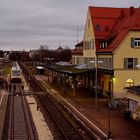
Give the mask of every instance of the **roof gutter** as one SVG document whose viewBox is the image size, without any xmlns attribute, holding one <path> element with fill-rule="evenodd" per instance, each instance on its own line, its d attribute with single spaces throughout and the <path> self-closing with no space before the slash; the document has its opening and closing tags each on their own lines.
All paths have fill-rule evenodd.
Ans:
<svg viewBox="0 0 140 140">
<path fill-rule="evenodd" d="M 96 52 L 97 55 L 101 54 L 104 55 L 112 55 L 114 53 L 110 52 Z"/>
</svg>

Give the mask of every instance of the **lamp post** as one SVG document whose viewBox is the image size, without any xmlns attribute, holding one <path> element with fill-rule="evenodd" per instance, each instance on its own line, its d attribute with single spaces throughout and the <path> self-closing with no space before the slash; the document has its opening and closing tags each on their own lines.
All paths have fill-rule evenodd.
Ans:
<svg viewBox="0 0 140 140">
<path fill-rule="evenodd" d="M 47 66 L 47 58 L 44 58 L 45 62 L 45 66 Z"/>
<path fill-rule="evenodd" d="M 98 96 L 97 96 L 99 88 L 98 83 L 98 64 L 104 63 L 102 62 L 104 61 L 99 61 L 98 62 L 97 57 L 95 61 L 90 61 L 90 63 L 94 63 L 95 65 L 95 109 L 99 108 L 98 107 L 97 100 L 98 100 Z"/>
<path fill-rule="evenodd" d="M 108 130 L 107 139 L 110 140 L 112 139 L 112 135 L 110 127 L 110 114 L 111 100 L 111 96 L 112 94 L 110 90 L 108 92 L 107 90 L 108 100 Z"/>
<path fill-rule="evenodd" d="M 108 130 L 107 139 L 110 140 L 112 139 L 112 134 L 110 124 L 112 123 L 110 122 L 111 116 L 110 118 L 111 109 L 110 111 L 111 105 L 111 99 L 113 95 L 113 83 L 114 77 L 113 75 L 110 79 L 111 83 L 111 90 L 109 90 L 107 91 L 108 99 Z"/>
</svg>

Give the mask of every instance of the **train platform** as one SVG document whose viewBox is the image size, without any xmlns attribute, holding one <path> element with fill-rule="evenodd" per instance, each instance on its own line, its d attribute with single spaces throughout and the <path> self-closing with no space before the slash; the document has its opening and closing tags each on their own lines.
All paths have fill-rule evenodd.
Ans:
<svg viewBox="0 0 140 140">
<path fill-rule="evenodd" d="M 37 104 L 34 98 L 30 93 L 31 93 L 29 84 L 27 83 L 26 82 L 23 75 L 21 75 L 22 80 L 24 85 L 24 94 L 26 94 L 26 98 L 29 105 L 33 120 L 34 120 L 35 125 L 38 135 L 39 140 L 53 140 L 53 136 L 46 123 L 42 113 L 41 113 L 40 109 L 37 108 L 38 105 Z"/>
<path fill-rule="evenodd" d="M 50 130 L 45 121 L 43 115 L 39 109 L 37 108 L 37 104 L 33 96 L 28 96 L 26 97 L 28 104 L 29 104 L 32 115 L 36 128 L 37 132 L 38 132 L 38 136 L 39 140 L 53 140 L 53 137 Z"/>
<path fill-rule="evenodd" d="M 37 76 L 36 78 L 45 82 L 46 82 L 51 89 L 50 91 L 54 92 L 59 94 L 64 98 L 71 104 L 79 111 L 89 120 L 102 130 L 104 132 L 107 134 L 109 131 L 109 127 L 113 137 L 113 139 L 118 140 L 139 140 L 140 138 L 140 132 L 139 134 L 140 126 L 140 122 L 136 122 L 132 120 L 129 119 L 129 120 L 124 119 L 124 111 L 126 108 L 125 104 L 118 107 L 115 107 L 110 110 L 110 118 L 109 116 L 108 103 L 108 99 L 106 98 L 97 98 L 97 108 L 95 108 L 95 99 L 93 93 L 90 92 L 85 90 L 80 90 L 76 91 L 76 97 L 72 97 L 62 92 L 60 88 L 59 91 L 54 85 L 47 82 L 48 81 L 46 76 Z M 110 125 L 109 125 L 109 121 L 110 121 Z"/>
</svg>

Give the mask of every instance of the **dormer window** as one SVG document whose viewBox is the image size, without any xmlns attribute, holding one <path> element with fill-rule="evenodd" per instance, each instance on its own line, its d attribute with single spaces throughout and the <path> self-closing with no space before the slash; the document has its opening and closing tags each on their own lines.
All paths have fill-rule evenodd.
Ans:
<svg viewBox="0 0 140 140">
<path fill-rule="evenodd" d="M 107 41 L 102 41 L 100 44 L 100 48 L 107 48 Z"/>
<path fill-rule="evenodd" d="M 101 28 L 99 24 L 97 24 L 95 28 L 95 31 L 100 32 L 101 30 Z"/>
<path fill-rule="evenodd" d="M 132 38 L 131 41 L 131 47 L 134 48 L 140 48 L 140 38 Z"/>
</svg>

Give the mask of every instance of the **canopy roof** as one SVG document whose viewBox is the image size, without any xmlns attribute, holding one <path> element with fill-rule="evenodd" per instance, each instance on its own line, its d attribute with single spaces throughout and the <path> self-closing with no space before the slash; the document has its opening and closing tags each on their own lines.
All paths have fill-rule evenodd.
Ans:
<svg viewBox="0 0 140 140">
<path fill-rule="evenodd" d="M 54 71 L 62 74 L 66 74 L 70 76 L 75 76 L 80 75 L 84 73 L 94 72 L 95 74 L 95 68 L 87 68 L 86 64 L 81 64 L 83 65 L 79 65 L 75 66 L 76 65 L 66 66 L 58 65 L 48 66 L 47 68 Z M 102 69 L 98 68 L 98 71 L 104 73 L 111 75 L 113 75 L 114 70 L 113 72 L 113 70 Z"/>
<path fill-rule="evenodd" d="M 140 85 L 138 86 L 127 87 L 127 90 L 130 92 L 140 95 Z"/>
</svg>

